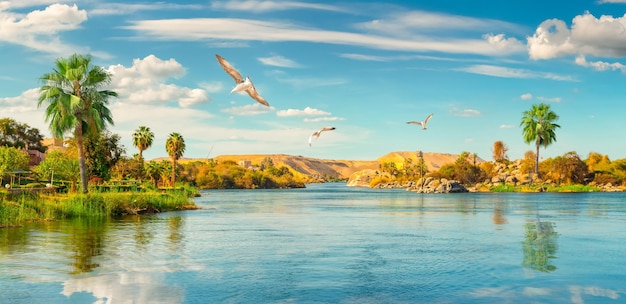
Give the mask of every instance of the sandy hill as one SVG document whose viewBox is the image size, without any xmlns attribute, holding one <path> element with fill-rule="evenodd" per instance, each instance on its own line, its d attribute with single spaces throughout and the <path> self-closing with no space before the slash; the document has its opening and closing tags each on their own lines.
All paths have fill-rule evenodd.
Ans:
<svg viewBox="0 0 626 304">
<path fill-rule="evenodd" d="M 415 152 L 392 152 L 373 160 L 369 161 L 349 160 L 333 160 L 310 158 L 298 155 L 298 156 L 282 154 L 253 154 L 231 155 L 222 155 L 212 158 L 219 162 L 229 160 L 237 162 L 246 161 L 253 165 L 259 165 L 266 157 L 270 158 L 275 166 L 286 166 L 291 168 L 295 171 L 308 176 L 324 177 L 349 178 L 352 173 L 366 169 L 379 169 L 381 163 L 392 162 L 396 163 L 397 167 L 401 168 L 404 163 L 405 159 L 412 159 L 413 163 L 417 162 L 419 155 Z M 452 163 L 458 158 L 458 154 L 451 154 L 428 152 L 424 152 L 423 157 L 429 171 L 434 171 L 446 164 Z M 179 161 L 182 163 L 194 161 L 204 161 L 207 159 L 194 159 L 184 158 Z M 166 160 L 169 158 L 159 158 L 154 160 Z M 478 157 L 477 162 L 484 161 Z"/>
</svg>

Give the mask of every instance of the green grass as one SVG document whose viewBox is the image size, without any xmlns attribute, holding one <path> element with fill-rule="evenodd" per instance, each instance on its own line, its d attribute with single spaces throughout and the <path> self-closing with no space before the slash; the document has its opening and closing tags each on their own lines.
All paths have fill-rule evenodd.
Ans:
<svg viewBox="0 0 626 304">
<path fill-rule="evenodd" d="M 576 184 L 572 185 L 564 185 L 554 186 L 543 184 L 523 185 L 501 184 L 488 188 L 492 192 L 557 192 L 598 192 L 602 191 L 599 188 L 592 186 Z"/>
<path fill-rule="evenodd" d="M 27 222 L 89 217 L 107 217 L 134 214 L 153 213 L 178 210 L 198 209 L 190 198 L 191 189 L 187 189 L 183 191 L 170 191 L 163 193 L 154 191 L 144 192 L 114 192 L 79 194 L 55 194 L 51 195 L 39 194 L 22 194 L 13 197 L 5 193 L 0 193 L 0 227 L 17 226 Z"/>
</svg>

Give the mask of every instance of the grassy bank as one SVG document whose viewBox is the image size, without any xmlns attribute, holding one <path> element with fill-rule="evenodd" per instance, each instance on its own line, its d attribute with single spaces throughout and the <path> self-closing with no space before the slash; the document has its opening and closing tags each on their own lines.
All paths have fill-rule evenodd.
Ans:
<svg viewBox="0 0 626 304">
<path fill-rule="evenodd" d="M 522 185 L 503 184 L 495 186 L 489 188 L 489 192 L 601 192 L 601 190 L 597 187 L 585 185 L 563 185 L 557 186 L 541 184 L 527 185 Z"/>
<path fill-rule="evenodd" d="M 9 195 L 5 193 L 0 193 L 0 227 L 18 226 L 26 222 L 42 221 L 86 217 L 105 217 L 129 214 L 136 214 L 155 213 L 168 211 L 198 209 L 190 198 L 189 191 L 176 191 L 160 192 L 153 191 L 149 192 L 114 192 L 79 194 L 34 194 L 26 193 L 18 195 Z"/>
</svg>

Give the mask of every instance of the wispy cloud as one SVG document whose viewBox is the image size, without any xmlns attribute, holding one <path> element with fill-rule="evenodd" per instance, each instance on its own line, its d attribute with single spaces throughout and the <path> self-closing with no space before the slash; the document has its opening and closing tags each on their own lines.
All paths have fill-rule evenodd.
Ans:
<svg viewBox="0 0 626 304">
<path fill-rule="evenodd" d="M 327 78 L 305 77 L 295 77 L 283 78 L 285 77 L 276 79 L 280 82 L 289 84 L 295 87 L 301 88 L 308 87 L 315 87 L 332 86 L 341 85 L 347 83 L 348 81 L 347 79 L 339 78 Z"/>
<path fill-rule="evenodd" d="M 499 128 L 504 129 L 511 129 L 516 127 L 513 125 L 503 124 L 499 126 Z"/>
<path fill-rule="evenodd" d="M 595 61 L 589 62 L 584 55 L 580 55 L 575 59 L 575 63 L 581 66 L 588 67 L 595 69 L 596 71 L 617 70 L 624 72 L 626 72 L 626 67 L 623 63 L 615 62 L 611 63 L 602 61 Z"/>
<path fill-rule="evenodd" d="M 312 116 L 329 115 L 332 113 L 316 109 L 310 107 L 306 107 L 306 108 L 302 110 L 296 109 L 290 109 L 277 111 L 276 114 L 279 117 L 283 117 L 304 116 Z"/>
<path fill-rule="evenodd" d="M 199 10 L 203 8 L 203 5 L 189 4 L 182 4 L 158 2 L 147 4 L 138 4 L 116 3 L 105 3 L 97 4 L 94 8 L 89 10 L 89 15 L 127 15 L 135 13 L 139 11 L 171 10 Z"/>
<path fill-rule="evenodd" d="M 257 103 L 253 103 L 255 104 L 250 104 L 242 106 L 225 109 L 221 110 L 222 112 L 237 116 L 248 116 L 264 114 L 275 111 L 275 107 L 267 107 Z"/>
<path fill-rule="evenodd" d="M 281 67 L 292 68 L 300 67 L 301 65 L 290 59 L 286 58 L 282 56 L 273 56 L 269 57 L 262 57 L 257 59 L 262 63 L 266 65 Z"/>
<path fill-rule="evenodd" d="M 257 12 L 259 13 L 271 11 L 279 11 L 301 9 L 321 10 L 332 11 L 347 11 L 341 7 L 325 4 L 295 1 L 269 1 L 247 0 L 227 0 L 225 1 L 215 1 L 211 2 L 211 9 L 216 10 L 228 10 L 252 12 Z"/>
<path fill-rule="evenodd" d="M 326 117 L 307 118 L 304 119 L 304 122 L 314 122 L 331 121 L 340 121 L 345 119 L 341 117 L 328 117 L 328 116 Z"/>
<path fill-rule="evenodd" d="M 513 78 L 530 79 L 534 78 L 547 79 L 561 81 L 576 81 L 573 77 L 566 75 L 560 75 L 552 73 L 538 72 L 528 70 L 524 69 L 518 69 L 499 66 L 489 65 L 472 65 L 467 67 L 456 69 L 456 70 L 464 72 L 484 75 L 497 77 L 508 78 Z"/>
<path fill-rule="evenodd" d="M 557 102 L 555 103 L 561 102 L 561 98 L 559 97 L 554 97 L 550 98 L 542 96 L 538 96 L 537 98 L 539 101 L 550 102 Z"/>
<path fill-rule="evenodd" d="M 179 41 L 215 40 L 222 41 L 268 41 L 272 42 L 292 41 L 360 46 L 376 49 L 389 50 L 423 52 L 432 51 L 461 54 L 501 55 L 511 53 L 510 49 L 495 46 L 489 39 L 443 38 L 439 36 L 434 37 L 420 36 L 413 39 L 396 38 L 384 35 L 375 35 L 351 32 L 324 30 L 307 27 L 303 27 L 287 22 L 277 22 L 261 20 L 226 18 L 191 18 L 184 19 L 143 20 L 133 21 L 126 29 L 136 31 L 138 38 Z M 519 48 L 516 52 L 524 51 Z"/>
<path fill-rule="evenodd" d="M 526 94 L 522 94 L 520 97 L 521 100 L 531 100 L 533 97 L 534 96 L 530 93 L 524 93 Z"/>
<path fill-rule="evenodd" d="M 455 107 L 453 107 L 451 111 L 452 114 L 456 116 L 469 117 L 475 116 L 479 116 L 481 114 L 480 111 L 473 109 L 468 108 L 464 109 L 459 109 Z"/>
</svg>

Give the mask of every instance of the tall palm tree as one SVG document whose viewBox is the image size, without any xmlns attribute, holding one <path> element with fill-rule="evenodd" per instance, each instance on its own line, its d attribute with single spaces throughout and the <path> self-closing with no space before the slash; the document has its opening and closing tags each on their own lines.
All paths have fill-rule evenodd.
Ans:
<svg viewBox="0 0 626 304">
<path fill-rule="evenodd" d="M 133 139 L 133 145 L 138 148 L 139 152 L 139 158 L 143 164 L 143 159 L 142 152 L 151 147 L 154 138 L 154 134 L 149 127 L 144 126 L 140 126 L 132 135 Z"/>
<path fill-rule="evenodd" d="M 186 148 L 185 143 L 183 137 L 179 133 L 173 132 L 169 136 L 166 142 L 166 150 L 171 159 L 172 163 L 171 183 L 173 187 L 175 183 L 176 168 L 177 160 L 181 158 Z"/>
<path fill-rule="evenodd" d="M 66 132 L 72 132 L 77 142 L 79 158 L 79 167 L 81 182 L 81 189 L 84 194 L 88 191 L 83 135 L 96 134 L 106 128 L 107 124 L 114 125 L 111 113 L 107 106 L 110 97 L 117 97 L 118 93 L 104 89 L 111 81 L 111 74 L 102 68 L 91 64 L 92 56 L 72 54 L 69 58 L 60 58 L 55 61 L 54 72 L 45 74 L 39 78 L 44 84 L 40 89 L 40 95 L 38 101 L 38 108 L 45 102 L 49 102 L 45 114 L 45 121 L 50 123 L 50 130 L 53 136 L 61 139 Z"/>
<path fill-rule="evenodd" d="M 539 163 L 539 150 L 540 146 L 546 147 L 556 141 L 555 129 L 561 126 L 555 123 L 559 117 L 556 113 L 551 110 L 549 105 L 542 103 L 538 105 L 534 104 L 528 111 L 523 112 L 523 116 L 520 124 L 523 128 L 523 138 L 526 143 L 535 142 L 536 150 L 535 173 L 539 175 L 538 165 Z"/>
</svg>

